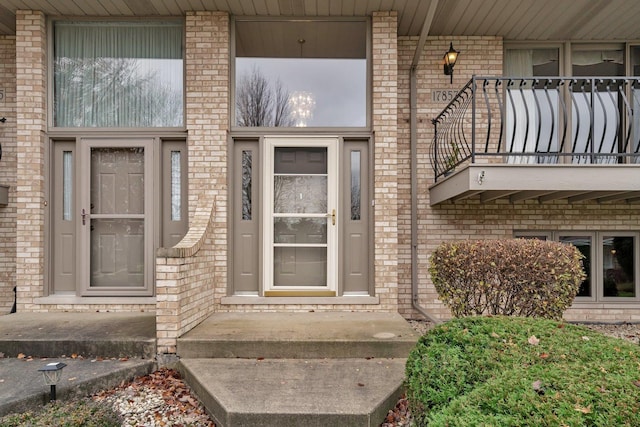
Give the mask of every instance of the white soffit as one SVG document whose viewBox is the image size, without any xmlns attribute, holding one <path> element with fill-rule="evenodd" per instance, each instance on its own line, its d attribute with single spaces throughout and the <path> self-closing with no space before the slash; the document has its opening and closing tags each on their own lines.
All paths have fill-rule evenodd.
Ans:
<svg viewBox="0 0 640 427">
<path fill-rule="evenodd" d="M 499 36 L 512 40 L 640 40 L 640 1 L 634 0 L 447 0 L 439 2 L 429 33 L 432 36 L 469 36 L 480 35 Z M 398 35 L 403 36 L 419 36 L 432 0 L 81 0 L 0 0 L 0 34 L 15 34 L 15 11 L 20 10 L 40 10 L 50 16 L 98 16 L 121 17 L 150 16 L 182 16 L 188 11 L 208 10 L 213 11 L 224 11 L 236 16 L 305 17 L 327 16 L 338 17 L 369 16 L 375 11 L 393 10 L 398 12 Z"/>
</svg>

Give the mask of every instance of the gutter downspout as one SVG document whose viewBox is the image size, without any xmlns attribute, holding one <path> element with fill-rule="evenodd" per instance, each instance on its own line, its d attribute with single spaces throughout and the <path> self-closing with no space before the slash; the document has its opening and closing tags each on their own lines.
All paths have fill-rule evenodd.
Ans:
<svg viewBox="0 0 640 427">
<path fill-rule="evenodd" d="M 441 323 L 441 321 L 428 313 L 426 309 L 419 305 L 418 280 L 418 246 L 417 207 L 418 198 L 417 193 L 417 79 L 416 74 L 417 68 L 435 12 L 439 0 L 431 0 L 428 12 L 423 25 L 418 43 L 410 69 L 410 153 L 411 160 L 410 169 L 411 197 L 411 278 L 412 300 L 412 307 L 426 318 L 426 319 L 435 324 Z"/>
</svg>

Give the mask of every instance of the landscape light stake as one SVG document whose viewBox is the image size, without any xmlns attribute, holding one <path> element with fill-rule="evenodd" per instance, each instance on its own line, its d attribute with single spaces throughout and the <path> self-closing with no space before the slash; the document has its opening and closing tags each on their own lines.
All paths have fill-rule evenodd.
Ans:
<svg viewBox="0 0 640 427">
<path fill-rule="evenodd" d="M 63 368 L 67 366 L 64 362 L 52 362 L 37 370 L 43 373 L 44 380 L 46 385 L 50 385 L 50 402 L 56 401 L 56 385 L 58 382 L 60 380 Z"/>
</svg>

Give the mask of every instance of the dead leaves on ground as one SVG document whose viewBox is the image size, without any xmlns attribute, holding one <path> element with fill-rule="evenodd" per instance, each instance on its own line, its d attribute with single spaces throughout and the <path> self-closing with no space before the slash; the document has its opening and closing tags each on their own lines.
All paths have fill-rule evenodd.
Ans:
<svg viewBox="0 0 640 427">
<path fill-rule="evenodd" d="M 167 405 L 176 406 L 183 410 L 186 410 L 186 404 L 194 408 L 198 408 L 199 404 L 198 400 L 192 396 L 188 387 L 178 372 L 170 369 L 163 368 L 148 375 L 137 377 L 130 382 L 123 381 L 116 389 L 106 390 L 96 393 L 93 398 L 101 399 L 114 393 L 119 389 L 123 389 L 128 388 L 135 392 L 142 389 L 156 390 L 160 392 Z"/>
</svg>

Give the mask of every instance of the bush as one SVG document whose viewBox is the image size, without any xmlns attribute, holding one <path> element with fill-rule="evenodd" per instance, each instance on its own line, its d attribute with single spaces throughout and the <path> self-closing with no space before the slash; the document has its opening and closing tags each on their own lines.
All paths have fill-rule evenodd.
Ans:
<svg viewBox="0 0 640 427">
<path fill-rule="evenodd" d="M 434 252 L 430 261 L 430 275 L 441 301 L 449 307 L 455 317 L 475 315 L 500 315 L 560 319 L 564 310 L 570 306 L 585 276 L 581 263 L 582 255 L 573 245 L 534 239 L 510 239 L 506 240 L 467 241 L 443 243 Z"/>
<path fill-rule="evenodd" d="M 544 319 L 505 317 L 470 317 L 454 320 L 438 326 L 425 334 L 412 351 L 406 365 L 406 389 L 411 411 L 418 426 L 562 426 L 640 426 L 640 347 L 622 340 L 607 337 L 582 327 Z"/>
<path fill-rule="evenodd" d="M 89 399 L 83 399 L 83 400 L 66 403 L 54 402 L 47 405 L 39 412 L 27 412 L 0 417 L 0 425 L 4 427 L 118 427 L 122 426 L 122 419 L 113 409 L 108 406 L 93 402 Z"/>
</svg>

